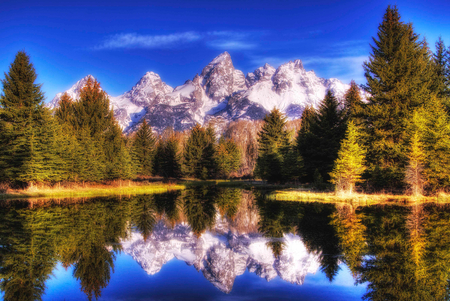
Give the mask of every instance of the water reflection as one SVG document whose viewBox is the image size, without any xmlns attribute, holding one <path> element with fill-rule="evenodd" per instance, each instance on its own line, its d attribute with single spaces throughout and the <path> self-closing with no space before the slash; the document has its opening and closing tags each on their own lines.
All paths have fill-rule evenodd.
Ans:
<svg viewBox="0 0 450 301">
<path fill-rule="evenodd" d="M 347 204 L 334 204 L 279 202 L 267 201 L 261 193 L 237 189 L 210 187 L 202 187 L 158 195 L 84 200 L 49 201 L 31 204 L 25 201 L 3 203 L 0 207 L 0 287 L 5 300 L 40 300 L 44 295 L 47 281 L 58 262 L 65 268 L 72 268 L 74 277 L 89 300 L 99 298 L 113 275 L 116 256 L 121 252 L 128 254 L 149 274 L 154 275 L 173 258 L 183 261 L 202 273 L 204 277 L 222 292 L 231 293 L 236 277 L 247 271 L 269 281 L 276 277 L 301 286 L 309 273 L 323 272 L 332 284 L 344 263 L 350 270 L 356 284 L 368 283 L 365 300 L 441 300 L 449 298 L 450 246 L 450 207 L 446 205 L 384 206 L 355 207 Z"/>
</svg>

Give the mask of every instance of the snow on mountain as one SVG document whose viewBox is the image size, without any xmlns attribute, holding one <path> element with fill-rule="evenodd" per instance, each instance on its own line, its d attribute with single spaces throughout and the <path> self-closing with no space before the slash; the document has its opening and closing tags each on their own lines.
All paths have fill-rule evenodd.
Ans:
<svg viewBox="0 0 450 301">
<path fill-rule="evenodd" d="M 168 104 L 167 95 L 173 91 L 174 89 L 162 81 L 159 75 L 153 72 L 147 72 L 133 88 L 124 94 L 117 97 L 111 97 L 110 100 L 111 105 L 114 111 L 114 114 L 120 125 L 125 129 L 131 125 L 138 123 L 147 112 L 147 107 L 162 104 Z"/>
<path fill-rule="evenodd" d="M 174 89 L 162 81 L 159 75 L 148 71 L 131 90 L 122 95 L 109 98 L 116 118 L 126 133 L 133 132 L 144 118 L 157 132 L 161 132 L 168 126 L 180 131 L 192 128 L 197 123 L 203 124 L 211 119 L 218 118 L 228 121 L 239 119 L 257 120 L 262 118 L 275 107 L 281 110 L 290 119 L 300 118 L 305 107 L 312 104 L 316 109 L 328 90 L 332 90 L 338 99 L 342 98 L 349 86 L 336 79 L 326 79 L 320 78 L 312 71 L 306 71 L 300 60 L 286 63 L 276 69 L 267 64 L 244 76 L 242 72 L 234 68 L 230 55 L 226 51 L 214 59 L 202 70 L 201 74 Z M 78 98 L 80 89 L 91 75 L 88 75 L 67 91 L 72 98 Z M 47 106 L 54 109 L 57 105 L 62 93 L 58 93 L 55 97 Z"/>
<path fill-rule="evenodd" d="M 47 105 L 50 109 L 53 109 L 59 106 L 59 102 L 61 97 L 64 93 L 68 93 L 68 94 L 71 98 L 75 100 L 79 98 L 80 93 L 81 89 L 85 86 L 88 80 L 89 79 L 94 80 L 95 78 L 91 75 L 87 75 L 87 76 L 83 78 L 77 82 L 68 90 L 67 91 L 58 93 Z"/>
<path fill-rule="evenodd" d="M 284 249 L 277 259 L 268 245 L 269 240 L 258 233 L 238 233 L 228 226 L 227 231 L 217 228 L 206 232 L 198 238 L 186 223 L 180 223 L 173 228 L 168 228 L 164 222 L 160 220 L 155 227 L 151 236 L 144 240 L 140 233 L 132 233 L 130 237 L 122 242 L 123 251 L 128 254 L 150 275 L 156 274 L 161 270 L 162 266 L 174 258 L 184 261 L 189 265 L 193 265 L 197 270 L 202 272 L 205 278 L 220 290 L 226 293 L 231 292 L 236 277 L 243 274 L 247 270 L 269 281 L 277 277 L 294 284 L 302 285 L 308 273 L 316 273 L 320 266 L 319 259 L 320 254 L 309 253 L 299 236 L 291 234 L 284 235 Z"/>
</svg>

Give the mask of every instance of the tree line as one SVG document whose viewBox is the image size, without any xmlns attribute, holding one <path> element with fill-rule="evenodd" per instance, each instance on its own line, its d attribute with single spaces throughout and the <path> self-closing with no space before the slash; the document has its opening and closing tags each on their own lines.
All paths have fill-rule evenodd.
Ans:
<svg viewBox="0 0 450 301">
<path fill-rule="evenodd" d="M 111 110 L 108 97 L 96 80 L 90 77 L 80 92 L 79 98 L 74 100 L 67 93 L 63 94 L 57 108 L 52 112 L 43 105 L 44 96 L 40 85 L 34 83 L 37 75 L 28 55 L 24 51 L 18 52 L 3 81 L 3 92 L 0 98 L 0 179 L 14 184 L 31 185 L 41 182 L 50 182 L 70 181 L 77 182 L 122 179 L 130 179 L 140 175 L 145 176 L 158 175 L 168 178 L 177 178 L 185 176 L 203 179 L 216 178 L 227 178 L 240 167 L 241 157 L 240 150 L 233 139 L 225 136 L 217 140 L 215 131 L 212 126 L 203 127 L 199 125 L 186 133 L 177 133 L 168 128 L 160 137 L 156 137 L 151 128 L 144 120 L 135 134 L 128 137 L 124 136 Z"/>
<path fill-rule="evenodd" d="M 289 139 L 285 117 L 275 108 L 264 120 L 262 131 L 258 134 L 259 150 L 256 172 L 263 178 L 271 182 L 284 182 L 296 180 L 312 183 L 321 188 L 331 181 L 339 191 L 353 192 L 356 182 L 363 182 L 367 191 L 403 191 L 407 189 L 416 194 L 446 190 L 450 187 L 450 150 L 449 95 L 450 73 L 449 51 L 440 37 L 436 45 L 436 53 L 431 52 L 426 41 L 413 31 L 412 23 L 403 23 L 397 8 L 389 6 L 378 29 L 377 36 L 373 38 L 369 60 L 363 64 L 367 84 L 362 87 L 367 94 L 367 100 L 363 101 L 357 85 L 353 81 L 341 104 L 330 90 L 317 109 L 309 107 L 304 110 L 296 140 Z"/>
</svg>

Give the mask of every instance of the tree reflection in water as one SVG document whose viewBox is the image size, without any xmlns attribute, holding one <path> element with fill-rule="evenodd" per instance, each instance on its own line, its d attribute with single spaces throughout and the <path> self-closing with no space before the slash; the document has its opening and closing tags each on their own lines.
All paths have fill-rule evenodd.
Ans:
<svg viewBox="0 0 450 301">
<path fill-rule="evenodd" d="M 78 279 L 82 290 L 89 299 L 101 297 L 101 292 L 108 284 L 113 273 L 116 254 L 122 250 L 121 241 L 130 237 L 131 230 L 140 232 L 145 240 L 151 237 L 158 222 L 163 222 L 171 228 L 181 222 L 186 222 L 198 238 L 207 230 L 215 230 L 219 215 L 233 231 L 241 233 L 259 233 L 268 239 L 268 244 L 276 258 L 280 258 L 286 245 L 285 238 L 287 233 L 299 235 L 308 252 L 317 255 L 322 270 L 330 281 L 334 280 L 342 264 L 348 265 L 356 283 L 368 283 L 368 289 L 364 299 L 373 300 L 449 300 L 450 250 L 450 206 L 433 204 L 406 206 L 381 206 L 357 207 L 347 204 L 331 204 L 284 202 L 275 202 L 265 199 L 263 194 L 256 192 L 256 202 L 250 191 L 209 186 L 156 195 L 114 198 L 99 198 L 86 201 L 63 203 L 47 201 L 40 206 L 29 206 L 29 202 L 7 202 L 0 206 L 0 287 L 6 300 L 40 300 L 45 292 L 45 285 L 57 263 L 61 262 L 64 268 L 73 267 L 73 276 Z"/>
</svg>

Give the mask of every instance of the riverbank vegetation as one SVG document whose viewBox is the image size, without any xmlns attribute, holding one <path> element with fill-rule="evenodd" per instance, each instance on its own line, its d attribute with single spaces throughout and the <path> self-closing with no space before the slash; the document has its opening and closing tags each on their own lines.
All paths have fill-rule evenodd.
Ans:
<svg viewBox="0 0 450 301">
<path fill-rule="evenodd" d="M 16 189 L 18 195 L 30 193 L 38 185 L 56 186 L 65 182 L 79 184 L 70 195 L 78 189 L 82 193 L 84 182 L 101 183 L 107 181 L 128 181 L 140 176 L 155 176 L 173 180 L 188 177 L 203 180 L 238 178 L 243 179 L 259 178 L 270 184 L 305 184 L 323 191 L 334 189 L 340 194 L 350 195 L 354 192 L 377 193 L 384 190 L 394 194 L 435 195 L 450 190 L 450 69 L 449 52 L 441 38 L 436 44 L 436 52 L 432 53 L 424 39 L 414 32 L 412 24 L 403 22 L 396 7 L 388 7 L 371 46 L 372 51 L 364 66 L 367 84 L 359 87 L 354 81 L 341 101 L 329 90 L 317 108 L 305 107 L 301 120 L 290 121 L 276 108 L 261 121 L 238 120 L 225 125 L 213 119 L 203 126 L 199 125 L 183 132 L 175 132 L 170 127 L 161 133 L 155 133 L 145 119 L 135 132 L 128 135 L 123 134 L 110 107 L 108 96 L 95 79 L 90 78 L 82 89 L 78 99 L 72 99 L 67 93 L 62 96 L 58 107 L 53 112 L 44 106 L 41 86 L 35 83 L 37 75 L 28 55 L 20 50 L 2 81 L 3 91 L 0 97 L 0 181 L 5 188 Z M 151 185 L 143 190 L 157 189 Z M 67 192 L 54 190 L 55 194 Z"/>
</svg>

